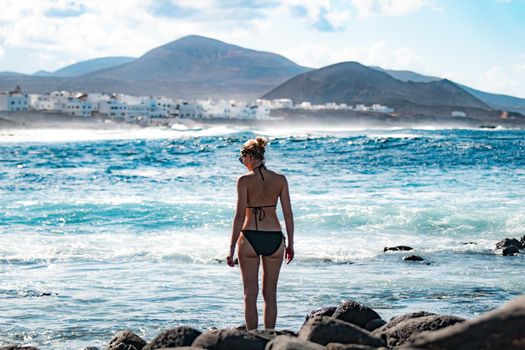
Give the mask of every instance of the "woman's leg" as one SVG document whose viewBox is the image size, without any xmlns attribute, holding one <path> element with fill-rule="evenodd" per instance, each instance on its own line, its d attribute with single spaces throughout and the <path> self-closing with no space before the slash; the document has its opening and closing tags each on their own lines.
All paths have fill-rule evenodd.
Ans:
<svg viewBox="0 0 525 350">
<path fill-rule="evenodd" d="M 284 240 L 283 240 L 278 250 L 273 254 L 269 256 L 262 256 L 263 272 L 263 276 L 262 291 L 264 299 L 264 324 L 266 329 L 274 329 L 275 327 L 277 315 L 277 305 L 276 292 L 278 279 L 284 256 L 285 247 Z"/>
<path fill-rule="evenodd" d="M 257 305 L 256 306 L 258 291 L 258 275 L 260 259 L 247 239 L 241 234 L 238 245 L 238 252 L 239 264 L 242 276 L 244 288 L 244 298 L 245 320 L 246 326 L 248 330 L 257 329 L 258 322 Z"/>
</svg>

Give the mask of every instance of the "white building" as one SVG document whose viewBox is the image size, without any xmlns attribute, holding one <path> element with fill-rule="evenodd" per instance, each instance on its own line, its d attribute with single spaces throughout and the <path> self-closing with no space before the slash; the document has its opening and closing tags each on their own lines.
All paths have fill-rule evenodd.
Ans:
<svg viewBox="0 0 525 350">
<path fill-rule="evenodd" d="M 4 92 L 0 92 L 0 111 L 28 111 L 30 106 L 29 102 L 29 98 L 28 94 L 23 94 L 19 86 L 18 86 L 12 91 Z"/>
<path fill-rule="evenodd" d="M 99 113 L 108 115 L 108 116 L 120 118 L 126 118 L 128 115 L 128 108 L 127 104 L 117 100 L 117 99 L 113 97 L 108 100 L 104 100 L 100 101 L 98 107 Z"/>
<path fill-rule="evenodd" d="M 29 95 L 30 104 L 30 108 L 34 110 L 46 111 L 53 112 L 60 112 L 61 108 L 57 101 L 54 97 L 49 94 L 44 95 L 34 94 Z"/>
<path fill-rule="evenodd" d="M 93 108 L 91 103 L 87 99 L 87 95 L 83 94 L 80 94 L 75 97 L 68 97 L 64 104 L 63 104 L 61 109 L 62 113 L 74 116 L 87 117 L 91 117 L 93 112 Z"/>
<path fill-rule="evenodd" d="M 273 99 L 272 102 L 273 108 L 279 109 L 280 108 L 292 108 L 293 106 L 293 101 L 290 99 Z"/>
<path fill-rule="evenodd" d="M 452 111 L 451 114 L 452 117 L 466 117 L 466 113 L 462 111 Z"/>
</svg>

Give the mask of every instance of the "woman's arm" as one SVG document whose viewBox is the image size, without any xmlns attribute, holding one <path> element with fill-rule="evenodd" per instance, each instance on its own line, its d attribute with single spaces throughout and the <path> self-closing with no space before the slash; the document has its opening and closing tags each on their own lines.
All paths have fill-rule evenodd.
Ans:
<svg viewBox="0 0 525 350">
<path fill-rule="evenodd" d="M 242 176 L 237 179 L 237 202 L 235 214 L 233 220 L 233 225 L 230 246 L 230 252 L 227 258 L 227 262 L 229 266 L 234 266 L 233 261 L 233 256 L 235 251 L 235 247 L 241 231 L 245 218 L 245 214 L 247 203 L 247 189 L 243 180 Z"/>
<path fill-rule="evenodd" d="M 280 195 L 280 200 L 284 218 L 288 240 L 288 244 L 286 250 L 286 259 L 288 264 L 294 257 L 294 222 L 289 191 L 288 184 L 286 177 L 283 176 L 284 182 Z"/>
</svg>

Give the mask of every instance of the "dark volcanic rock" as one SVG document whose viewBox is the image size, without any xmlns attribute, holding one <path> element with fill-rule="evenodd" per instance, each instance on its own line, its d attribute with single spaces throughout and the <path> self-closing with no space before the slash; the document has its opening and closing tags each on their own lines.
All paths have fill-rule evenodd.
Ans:
<svg viewBox="0 0 525 350">
<path fill-rule="evenodd" d="M 425 332 L 414 338 L 410 342 L 406 344 L 407 348 L 427 349 L 438 350 L 456 349 L 467 350 L 498 350 L 502 349 L 509 350 L 525 349 L 525 296 L 520 296 L 509 303 L 476 319 L 470 320 L 433 332 Z"/>
<path fill-rule="evenodd" d="M 306 316 L 305 322 L 309 320 L 311 318 L 317 316 L 332 316 L 336 310 L 338 308 L 334 306 L 332 307 L 326 307 L 319 309 L 313 310 L 307 315 Z"/>
<path fill-rule="evenodd" d="M 389 328 L 382 331 L 378 330 L 372 333 L 377 336 L 379 335 L 386 342 L 388 347 L 396 347 L 402 345 L 412 337 L 424 331 L 432 331 L 447 327 L 463 321 L 465 319 L 453 316 L 432 315 L 428 316 L 425 316 L 413 318 L 409 318 L 399 322 Z"/>
<path fill-rule="evenodd" d="M 425 259 L 419 256 L 415 255 L 409 255 L 411 256 L 407 256 L 403 257 L 403 260 L 408 261 L 424 261 Z"/>
<path fill-rule="evenodd" d="M 299 338 L 305 340 L 312 341 L 319 344 L 324 345 L 331 343 L 356 344 L 375 346 L 383 346 L 384 342 L 380 339 L 374 336 L 369 332 L 357 326 L 331 317 L 321 316 L 317 316 L 310 319 L 301 329 L 299 333 Z"/>
<path fill-rule="evenodd" d="M 350 344 L 331 343 L 327 345 L 326 350 L 375 350 L 379 349 L 379 348 L 367 346 L 368 345 Z M 387 349 L 382 347 L 381 349 Z"/>
<path fill-rule="evenodd" d="M 343 321 L 351 323 L 365 329 L 367 323 L 372 320 L 381 318 L 375 311 L 368 307 L 362 305 L 354 301 L 344 301 L 335 311 L 332 317 Z"/>
<path fill-rule="evenodd" d="M 252 330 L 248 331 L 248 332 L 264 338 L 268 340 L 271 340 L 278 336 L 284 335 L 293 337 L 297 337 L 298 335 L 297 333 L 289 330 L 264 329 Z"/>
<path fill-rule="evenodd" d="M 502 251 L 502 255 L 505 256 L 513 256 L 520 253 L 518 247 L 512 245 L 512 246 L 505 247 Z"/>
<path fill-rule="evenodd" d="M 525 234 L 520 240 L 520 242 L 524 248 L 525 250 Z"/>
<path fill-rule="evenodd" d="M 193 342 L 201 333 L 201 332 L 188 326 L 180 326 L 175 328 L 167 330 L 163 332 L 158 335 L 147 345 L 142 350 L 149 350 L 165 348 L 172 347 L 191 346 Z"/>
<path fill-rule="evenodd" d="M 326 348 L 319 344 L 313 342 L 284 335 L 280 335 L 275 338 L 267 344 L 265 350 L 325 350 Z"/>
<path fill-rule="evenodd" d="M 404 246 L 400 245 L 400 246 L 389 247 L 385 247 L 384 250 L 384 252 L 391 251 L 408 251 L 413 250 L 413 248 L 408 246 Z"/>
<path fill-rule="evenodd" d="M 496 249 L 503 249 L 508 247 L 513 246 L 517 247 L 519 249 L 523 249 L 524 248 L 523 244 L 519 240 L 512 238 L 505 238 L 505 239 L 500 241 L 496 243 Z"/>
<path fill-rule="evenodd" d="M 12 345 L 8 345 L 10 346 L 6 346 L 0 347 L 0 350 L 38 350 L 38 348 L 30 346 Z"/>
<path fill-rule="evenodd" d="M 371 332 L 381 327 L 386 324 L 386 323 L 387 322 L 382 319 L 373 319 L 366 324 L 365 329 Z"/>
<path fill-rule="evenodd" d="M 436 315 L 437 314 L 427 312 L 425 311 L 422 311 L 418 312 L 410 313 L 395 317 L 391 318 L 389 322 L 377 329 L 372 332 L 373 335 L 378 337 L 381 338 L 386 341 L 386 337 L 383 336 L 386 332 L 389 329 L 406 320 L 415 318 L 427 316 Z"/>
<path fill-rule="evenodd" d="M 188 346 L 184 346 L 182 347 L 176 347 L 162 348 L 158 350 L 207 350 L 199 347 Z"/>
<path fill-rule="evenodd" d="M 206 331 L 196 338 L 192 345 L 195 347 L 200 347 L 209 350 L 264 350 L 265 346 L 268 341 L 268 339 L 254 334 L 247 331 L 232 329 L 223 329 L 221 330 L 216 330 Z"/>
<path fill-rule="evenodd" d="M 106 349 L 109 350 L 140 350 L 147 344 L 145 340 L 130 331 L 126 330 L 124 331 L 120 331 L 115 334 L 108 345 Z"/>
</svg>

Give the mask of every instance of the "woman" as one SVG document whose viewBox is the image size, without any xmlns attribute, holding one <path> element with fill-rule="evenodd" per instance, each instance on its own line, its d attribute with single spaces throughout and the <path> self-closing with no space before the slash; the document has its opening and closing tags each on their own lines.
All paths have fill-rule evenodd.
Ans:
<svg viewBox="0 0 525 350">
<path fill-rule="evenodd" d="M 240 162 L 250 171 L 239 177 L 237 183 L 237 189 L 238 197 L 232 232 L 230 251 L 227 261 L 229 266 L 234 267 L 233 257 L 236 243 L 238 247 L 238 258 L 244 286 L 244 301 L 246 326 L 248 330 L 257 328 L 258 318 L 256 302 L 258 293 L 258 279 L 259 267 L 261 260 L 263 265 L 262 290 L 264 301 L 264 325 L 267 330 L 275 328 L 277 313 L 276 291 L 279 274 L 285 251 L 285 239 L 276 212 L 276 202 L 280 199 L 286 227 L 288 242 L 286 249 L 286 257 L 287 263 L 291 262 L 294 256 L 293 240 L 294 230 L 293 217 L 287 181 L 284 175 L 279 174 L 266 168 L 264 162 L 266 140 L 260 136 L 255 139 L 247 141 L 241 150 Z"/>
</svg>

